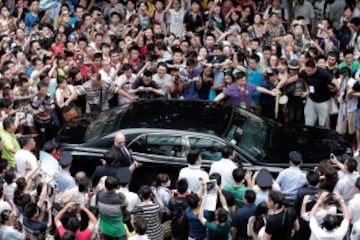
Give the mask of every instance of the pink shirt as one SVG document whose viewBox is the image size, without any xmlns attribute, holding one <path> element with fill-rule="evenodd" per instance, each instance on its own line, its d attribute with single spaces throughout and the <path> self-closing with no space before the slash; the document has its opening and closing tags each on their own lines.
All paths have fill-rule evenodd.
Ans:
<svg viewBox="0 0 360 240">
<path fill-rule="evenodd" d="M 79 231 L 79 230 L 75 233 L 76 237 L 77 240 L 91 240 L 92 232 L 93 231 L 89 228 L 88 228 L 83 231 Z M 65 229 L 61 224 L 57 229 L 59 235 L 62 240 L 64 234 L 69 230 Z"/>
</svg>

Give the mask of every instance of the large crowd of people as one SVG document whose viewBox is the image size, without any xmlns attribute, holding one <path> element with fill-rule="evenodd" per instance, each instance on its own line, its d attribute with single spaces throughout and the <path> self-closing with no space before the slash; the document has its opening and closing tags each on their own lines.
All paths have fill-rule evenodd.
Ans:
<svg viewBox="0 0 360 240">
<path fill-rule="evenodd" d="M 287 125 L 307 125 L 334 129 L 352 144 L 355 158 L 360 152 L 360 33 L 360 0 L 240 0 L 236 1 L 224 0 L 62 0 L 1 0 L 0 5 L 0 131 L 1 147 L 0 174 L 0 239 L 101 239 L 108 240 L 131 239 L 189 239 L 194 240 L 211 239 L 360 239 L 360 180 L 356 161 L 351 155 L 338 160 L 334 155 L 319 164 L 317 169 L 305 172 L 301 171 L 302 154 L 294 149 L 289 155 L 289 168 L 283 170 L 275 177 L 265 169 L 254 172 L 247 171 L 234 162 L 234 149 L 225 146 L 221 161 L 213 163 L 209 172 L 201 170 L 201 153 L 193 149 L 187 154 L 188 166 L 180 171 L 176 183 L 171 183 L 169 173 L 160 173 L 151 185 L 144 185 L 135 193 L 129 187 L 133 171 L 141 171 L 141 163 L 134 160 L 125 145 L 125 137 L 121 132 L 116 135 L 113 148 L 103 156 L 104 165 L 97 168 L 91 177 L 82 172 L 70 175 L 72 157 L 70 153 L 59 151 L 54 140 L 59 130 L 66 124 L 88 115 L 94 115 L 123 104 L 152 99 L 175 99 L 213 101 L 240 107 Z M 61 169 L 53 176 L 45 175 L 39 162 L 39 149 L 44 151 L 58 161 Z M 214 183 L 213 188 L 217 201 L 216 208 L 208 210 L 210 183 Z"/>
</svg>

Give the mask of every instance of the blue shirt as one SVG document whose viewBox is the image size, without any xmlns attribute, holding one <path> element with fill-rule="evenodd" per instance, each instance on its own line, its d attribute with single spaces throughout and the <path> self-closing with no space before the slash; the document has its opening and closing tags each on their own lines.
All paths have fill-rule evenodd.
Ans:
<svg viewBox="0 0 360 240">
<path fill-rule="evenodd" d="M 56 183 L 58 187 L 59 192 L 63 192 L 68 189 L 72 188 L 76 186 L 74 178 L 70 175 L 70 172 L 64 170 L 60 170 L 58 174 L 56 179 Z"/>
<path fill-rule="evenodd" d="M 196 87 L 196 82 L 194 81 L 192 81 L 188 86 L 184 88 L 183 95 L 184 99 L 189 100 L 197 100 L 199 99 L 199 95 L 197 90 Z M 180 74 L 182 77 L 182 81 L 187 82 L 185 81 L 189 81 L 199 76 L 200 76 L 201 71 L 198 69 L 194 69 L 193 72 L 192 72 L 189 74 L 184 70 L 181 71 Z"/>
<path fill-rule="evenodd" d="M 188 208 L 185 211 L 185 215 L 188 221 L 189 227 L 189 237 L 197 239 L 201 239 L 206 237 L 206 230 L 205 226 L 201 223 L 198 217 L 198 215 L 194 215 L 192 210 L 190 207 L 186 207 Z"/>
<path fill-rule="evenodd" d="M 300 169 L 299 167 L 295 167 L 293 166 L 288 168 L 281 171 L 278 176 L 276 180 L 276 181 L 279 185 L 281 189 L 281 192 L 286 196 L 295 198 L 297 194 L 297 191 L 307 183 L 305 175 Z"/>
<path fill-rule="evenodd" d="M 256 209 L 256 205 L 254 204 L 249 204 L 247 205 L 246 205 L 242 208 L 238 209 L 233 219 L 232 224 L 233 227 L 237 228 L 237 235 L 236 239 L 242 238 L 246 238 L 247 236 L 247 226 L 249 218 L 254 215 Z"/>
<path fill-rule="evenodd" d="M 32 12 L 28 12 L 27 14 L 26 12 L 25 19 L 25 24 L 27 32 L 31 31 L 34 25 L 39 23 L 40 21 L 40 19 L 38 15 L 34 15 Z"/>
<path fill-rule="evenodd" d="M 256 70 L 249 73 L 248 73 L 247 78 L 247 82 L 251 84 L 256 87 L 261 86 L 262 86 L 263 82 L 264 82 L 264 78 L 262 73 L 257 70 Z M 261 93 L 257 91 L 252 94 L 253 105 L 254 104 L 259 104 L 260 97 Z M 247 71 L 249 72 L 249 70 Z"/>
</svg>

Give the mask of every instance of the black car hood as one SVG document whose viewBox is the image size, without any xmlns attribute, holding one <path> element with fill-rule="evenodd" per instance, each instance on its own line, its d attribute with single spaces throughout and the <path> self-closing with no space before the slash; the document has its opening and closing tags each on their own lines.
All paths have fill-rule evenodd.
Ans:
<svg viewBox="0 0 360 240">
<path fill-rule="evenodd" d="M 58 141 L 60 145 L 67 144 L 78 144 L 83 143 L 90 139 L 99 138 L 120 129 L 133 128 L 155 128 L 172 129 L 193 131 L 197 132 L 212 133 L 219 136 L 223 135 L 227 128 L 232 116 L 233 108 L 230 106 L 226 106 L 212 102 L 202 101 L 160 100 L 154 100 L 152 101 L 141 101 L 121 106 L 102 113 L 98 115 L 87 115 L 83 118 L 66 125 L 58 134 Z M 109 122 L 114 122 L 110 127 Z"/>
<path fill-rule="evenodd" d="M 286 127 L 276 122 L 269 120 L 267 124 L 271 125 L 268 143 L 266 147 L 266 152 L 264 161 L 269 163 L 276 162 L 283 162 L 288 159 L 289 152 L 295 150 L 301 152 L 303 157 L 304 162 L 316 164 L 321 160 L 328 160 L 331 152 L 337 155 L 342 155 L 351 149 L 351 147 L 340 134 L 333 130 L 316 127 L 304 126 L 292 126 L 294 127 L 286 126 Z"/>
</svg>

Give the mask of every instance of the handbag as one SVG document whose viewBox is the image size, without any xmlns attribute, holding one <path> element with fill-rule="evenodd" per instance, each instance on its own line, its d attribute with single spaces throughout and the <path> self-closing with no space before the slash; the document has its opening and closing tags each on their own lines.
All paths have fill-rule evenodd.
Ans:
<svg viewBox="0 0 360 240">
<path fill-rule="evenodd" d="M 80 116 L 79 109 L 74 103 L 69 104 L 71 105 L 66 106 L 61 109 L 64 120 L 68 122 Z"/>
</svg>

